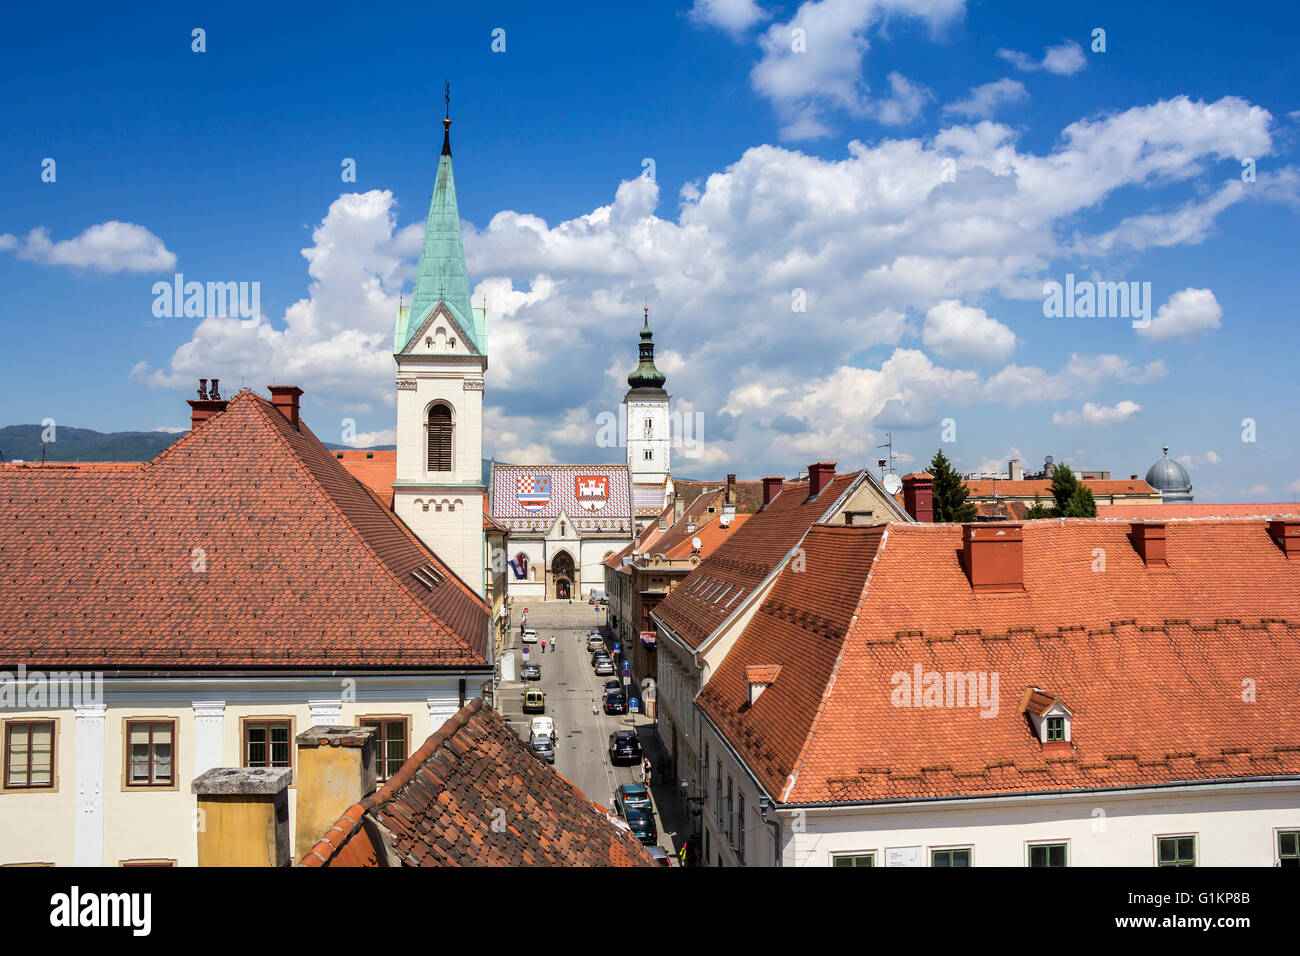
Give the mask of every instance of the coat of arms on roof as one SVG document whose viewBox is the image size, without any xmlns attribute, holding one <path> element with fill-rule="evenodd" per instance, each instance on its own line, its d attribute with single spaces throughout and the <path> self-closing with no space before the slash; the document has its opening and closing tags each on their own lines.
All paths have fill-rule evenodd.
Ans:
<svg viewBox="0 0 1300 956">
<path fill-rule="evenodd" d="M 578 502 L 585 510 L 598 510 L 604 507 L 608 499 L 608 480 L 607 476 L 578 475 L 575 479 L 575 495 Z"/>
<path fill-rule="evenodd" d="M 527 511 L 534 512 L 540 511 L 548 504 L 551 494 L 551 479 L 549 475 L 538 475 L 523 475 L 518 478 L 517 489 L 517 499 L 520 505 Z"/>
</svg>

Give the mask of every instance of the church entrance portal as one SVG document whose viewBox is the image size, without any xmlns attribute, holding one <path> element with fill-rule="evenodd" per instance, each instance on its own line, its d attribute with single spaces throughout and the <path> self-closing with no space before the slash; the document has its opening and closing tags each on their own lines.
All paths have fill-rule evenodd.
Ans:
<svg viewBox="0 0 1300 956">
<path fill-rule="evenodd" d="M 561 552 L 554 557 L 552 564 L 552 574 L 554 582 L 553 594 L 556 600 L 570 600 L 574 593 L 574 585 L 575 569 L 572 557 L 566 552 Z"/>
</svg>

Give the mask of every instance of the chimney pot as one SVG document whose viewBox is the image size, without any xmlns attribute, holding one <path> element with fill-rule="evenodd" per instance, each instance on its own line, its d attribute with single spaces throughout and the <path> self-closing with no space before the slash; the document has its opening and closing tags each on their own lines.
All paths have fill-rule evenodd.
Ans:
<svg viewBox="0 0 1300 956">
<path fill-rule="evenodd" d="M 199 378 L 198 398 L 201 400 L 206 400 L 208 396 L 206 388 L 207 382 L 207 378 Z"/>
<path fill-rule="evenodd" d="M 725 505 L 736 505 L 736 474 L 727 474 L 727 487 L 725 499 Z"/>
<path fill-rule="evenodd" d="M 809 496 L 814 497 L 820 493 L 831 481 L 835 472 L 836 462 L 817 462 L 808 466 L 808 471 L 810 487 Z"/>
<path fill-rule="evenodd" d="M 1008 463 L 1008 474 L 1009 480 L 1013 480 L 1018 481 L 1023 479 L 1023 468 L 1020 460 L 1010 460 Z"/>
<path fill-rule="evenodd" d="M 215 415 L 225 411 L 227 406 L 228 402 L 220 397 L 218 390 L 218 379 L 212 379 L 212 387 L 210 392 L 207 387 L 208 379 L 199 378 L 198 399 L 187 400 L 191 408 L 191 430 Z"/>
<path fill-rule="evenodd" d="M 333 726 L 315 725 L 295 738 L 297 753 L 297 793 L 294 854 L 300 860 L 349 807 L 375 791 L 376 777 L 375 728 L 358 726 Z"/>
<path fill-rule="evenodd" d="M 908 475 L 903 478 L 903 492 L 905 509 L 917 522 L 928 523 L 934 522 L 933 505 L 933 478 L 928 474 L 921 473 Z"/>
<path fill-rule="evenodd" d="M 1130 522 L 1131 531 L 1130 536 L 1135 549 L 1142 558 L 1147 567 L 1167 567 L 1166 553 L 1165 522 Z"/>
<path fill-rule="evenodd" d="M 776 476 L 770 476 L 762 478 L 763 492 L 763 507 L 768 506 L 781 490 L 783 485 L 784 477 Z"/>
<path fill-rule="evenodd" d="M 193 779 L 191 789 L 204 816 L 204 826 L 197 834 L 198 866 L 254 866 L 277 867 L 288 865 L 290 858 L 288 792 L 291 776 L 290 768 L 213 768 Z"/>
<path fill-rule="evenodd" d="M 1022 524 L 1017 522 L 968 524 L 963 524 L 963 564 L 973 591 L 991 593 L 1024 591 Z"/>
<path fill-rule="evenodd" d="M 295 430 L 299 430 L 299 400 L 304 390 L 295 386 L 273 386 L 268 386 L 273 406 L 285 416 Z"/>
<path fill-rule="evenodd" d="M 209 398 L 213 400 L 220 400 L 221 396 L 219 394 L 219 379 L 213 378 L 211 381 L 211 387 L 209 393 Z"/>
</svg>

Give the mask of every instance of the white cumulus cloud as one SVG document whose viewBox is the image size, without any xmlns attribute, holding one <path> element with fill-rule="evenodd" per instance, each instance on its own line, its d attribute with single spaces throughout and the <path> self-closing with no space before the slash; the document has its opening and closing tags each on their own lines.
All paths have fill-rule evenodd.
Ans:
<svg viewBox="0 0 1300 956">
<path fill-rule="evenodd" d="M 1059 75 L 1073 75 L 1087 66 L 1086 56 L 1081 46 L 1076 41 L 1066 40 L 1060 44 L 1045 48 L 1042 60 L 1037 60 L 1025 53 L 1005 48 L 997 51 L 998 56 L 1009 62 L 1021 71 L 1030 72 L 1041 70 Z"/>
<path fill-rule="evenodd" d="M 974 119 L 990 119 L 1000 104 L 1020 102 L 1029 98 L 1024 84 L 1010 78 L 1004 78 L 971 88 L 967 97 L 947 104 L 943 108 L 943 113 L 954 113 Z"/>
<path fill-rule="evenodd" d="M 740 34 L 756 24 L 768 18 L 769 14 L 753 0 L 696 0 L 689 15 L 692 20 L 699 23 L 714 26 L 734 35 Z"/>
<path fill-rule="evenodd" d="M 1142 412 L 1142 407 L 1133 401 L 1126 400 L 1118 402 L 1115 406 L 1105 406 L 1090 402 L 1085 402 L 1081 409 L 1068 411 L 1064 413 L 1054 413 L 1052 419 L 1054 425 L 1070 427 L 1098 427 L 1122 423 L 1130 420 Z"/>
<path fill-rule="evenodd" d="M 1007 359 L 1014 350 L 1016 342 L 1015 334 L 1004 325 L 991 317 L 981 308 L 966 306 L 956 299 L 945 299 L 936 304 L 926 314 L 922 339 L 923 344 L 942 358 L 970 358 L 994 361 Z"/>
<path fill-rule="evenodd" d="M 1211 289 L 1187 288 L 1176 293 L 1159 309 L 1148 327 L 1136 329 L 1139 336 L 1154 341 L 1176 340 L 1189 341 L 1199 338 L 1210 331 L 1220 328 L 1222 309 Z"/>
<path fill-rule="evenodd" d="M 133 272 L 163 272 L 173 270 L 178 260 L 161 239 L 139 224 L 116 221 L 109 221 L 89 227 L 73 238 L 53 241 L 47 227 L 34 227 L 22 241 L 9 234 L 0 236 L 0 249 L 16 250 L 19 258 L 45 265 L 58 265 L 92 269 L 104 273 Z"/>
</svg>

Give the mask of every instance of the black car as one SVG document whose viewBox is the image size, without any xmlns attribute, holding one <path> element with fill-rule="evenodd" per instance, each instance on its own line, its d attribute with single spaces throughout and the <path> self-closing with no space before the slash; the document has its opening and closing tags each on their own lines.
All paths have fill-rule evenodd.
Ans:
<svg viewBox="0 0 1300 956">
<path fill-rule="evenodd" d="M 542 675 L 540 664 L 535 662 L 530 662 L 523 664 L 522 675 L 525 680 L 540 680 Z"/>
<path fill-rule="evenodd" d="M 621 691 L 610 691 L 605 694 L 604 701 L 604 712 L 607 714 L 623 714 L 627 713 L 628 708 L 626 699 Z"/>
<path fill-rule="evenodd" d="M 609 752 L 611 763 L 616 764 L 623 762 L 640 762 L 642 755 L 641 746 L 635 731 L 616 731 L 610 735 Z"/>
<path fill-rule="evenodd" d="M 634 835 L 644 845 L 651 845 L 656 844 L 658 839 L 657 830 L 653 817 L 641 810 L 629 809 L 625 818 Z"/>
</svg>

